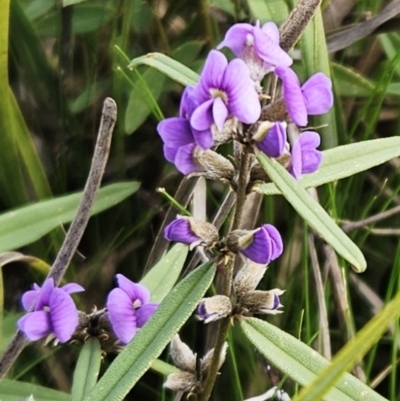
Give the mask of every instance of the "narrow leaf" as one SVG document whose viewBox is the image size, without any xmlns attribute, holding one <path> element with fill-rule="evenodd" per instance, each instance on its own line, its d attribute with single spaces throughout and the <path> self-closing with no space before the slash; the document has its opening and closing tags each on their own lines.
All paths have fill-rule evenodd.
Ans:
<svg viewBox="0 0 400 401">
<path fill-rule="evenodd" d="M 245 334 L 253 344 L 271 363 L 298 383 L 304 386 L 313 381 L 321 371 L 329 365 L 329 361 L 324 358 L 313 349 L 291 335 L 264 321 L 254 318 L 250 318 L 242 321 L 241 326 Z M 329 401 L 354 401 L 358 400 L 369 401 L 384 401 L 385 399 L 371 389 L 366 385 L 350 374 L 345 372 L 340 382 L 325 395 L 324 400 Z M 361 398 L 355 398 L 355 395 L 361 396 Z M 312 400 L 316 401 L 318 398 Z"/>
<path fill-rule="evenodd" d="M 322 164 L 319 170 L 312 174 L 307 174 L 303 176 L 299 182 L 303 188 L 315 187 L 344 178 L 345 178 L 384 163 L 396 157 L 400 156 L 400 137 L 391 137 L 366 141 L 336 147 L 322 152 L 323 156 Z M 265 195 L 281 194 L 280 190 L 272 183 L 266 184 L 259 184 L 255 186 L 254 190 Z"/>
<path fill-rule="evenodd" d="M 161 302 L 170 291 L 175 284 L 179 276 L 185 262 L 188 252 L 188 246 L 177 243 L 170 250 L 146 275 L 140 282 L 142 284 L 148 288 L 151 294 L 151 302 Z"/>
<path fill-rule="evenodd" d="M 77 193 L 39 202 L 10 211 L 0 215 L 0 252 L 12 250 L 21 247 L 37 240 L 55 228 L 65 223 L 72 221 L 82 195 L 82 192 Z M 127 182 L 112 184 L 100 189 L 92 211 L 92 216 L 117 204 L 136 191 L 139 187 L 139 183 L 135 182 Z"/>
<path fill-rule="evenodd" d="M 73 381 L 71 395 L 71 401 L 82 401 L 84 398 L 94 386 L 96 384 L 100 368 L 101 360 L 101 347 L 97 338 L 92 338 L 85 342 L 85 343 L 81 350 L 76 366 L 73 377 Z"/>
<path fill-rule="evenodd" d="M 339 380 L 343 382 L 343 373 L 353 367 L 383 335 L 390 323 L 398 319 L 400 315 L 400 292 L 391 302 L 389 302 L 381 312 L 372 318 L 368 324 L 363 327 L 363 328 L 352 341 L 346 344 L 335 357 L 330 365 L 325 368 L 311 384 L 302 391 L 294 401 L 313 401 L 321 399 L 331 387 L 335 385 Z M 353 399 L 358 401 L 365 400 L 372 400 L 371 395 L 372 389 L 367 392 L 356 391 L 352 392 Z"/>
<path fill-rule="evenodd" d="M 41 259 L 33 256 L 27 255 L 17 252 L 5 252 L 0 254 L 0 268 L 10 263 L 17 262 L 21 262 L 26 264 L 33 269 L 45 275 L 49 272 L 51 266 Z"/>
<path fill-rule="evenodd" d="M 366 268 L 366 262 L 364 257 L 360 250 L 353 242 L 336 224 L 319 203 L 310 197 L 305 189 L 274 159 L 269 158 L 259 151 L 256 151 L 258 160 L 265 171 L 271 179 L 281 191 L 283 195 L 294 208 L 314 230 L 318 232 L 340 255 L 350 263 L 356 272 L 363 272 Z"/>
<path fill-rule="evenodd" d="M 132 60 L 128 67 L 132 68 L 136 67 L 140 65 L 147 65 L 151 67 L 155 68 L 161 72 L 175 81 L 180 83 L 185 86 L 191 85 L 195 85 L 199 78 L 197 74 L 187 67 L 180 63 L 163 54 L 159 53 L 149 53 L 149 54 L 136 58 Z"/>
<path fill-rule="evenodd" d="M 195 270 L 178 284 L 166 297 L 160 305 L 149 322 L 142 328 L 138 332 L 134 338 L 114 361 L 93 390 L 84 401 L 120 401 L 149 368 L 171 339 L 188 319 L 212 282 L 215 272 L 215 265 L 207 262 Z"/>
</svg>

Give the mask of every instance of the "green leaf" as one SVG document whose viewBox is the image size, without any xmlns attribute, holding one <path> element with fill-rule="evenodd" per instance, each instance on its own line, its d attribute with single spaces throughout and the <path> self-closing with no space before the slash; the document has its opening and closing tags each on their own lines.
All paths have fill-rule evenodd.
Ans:
<svg viewBox="0 0 400 401">
<path fill-rule="evenodd" d="M 325 396 L 326 392 L 339 381 L 344 384 L 347 377 L 343 379 L 343 373 L 353 367 L 383 335 L 390 323 L 397 320 L 400 315 L 400 291 L 395 298 L 391 301 L 359 331 L 354 339 L 343 347 L 337 354 L 332 361 L 332 363 L 319 373 L 317 378 L 296 397 L 294 401 L 313 401 L 321 399 Z M 383 399 L 383 397 L 375 398 L 375 393 L 371 390 L 362 392 L 356 389 L 352 389 L 351 394 L 353 400 L 362 401 L 368 400 Z"/>
<path fill-rule="evenodd" d="M 188 246 L 180 243 L 174 245 L 171 249 L 146 275 L 140 282 L 142 284 L 151 292 L 151 302 L 161 302 L 170 291 L 175 284 L 179 276 L 182 269 L 188 253 Z"/>
<path fill-rule="evenodd" d="M 3 378 L 0 382 L 0 401 L 20 401 L 27 398 L 32 394 L 36 401 L 70 401 L 70 395 L 63 392 L 36 385 L 37 384 L 31 383 L 27 383 L 9 379 Z"/>
<path fill-rule="evenodd" d="M 264 22 L 272 21 L 278 25 L 281 25 L 286 19 L 288 17 L 289 11 L 286 3 L 281 0 L 267 0 L 269 1 L 261 0 L 248 0 L 248 4 L 253 18 L 258 19 Z"/>
<path fill-rule="evenodd" d="M 206 263 L 195 270 L 185 278 L 167 295 L 150 320 L 137 334 L 110 366 L 93 390 L 84 401 L 120 401 L 149 368 L 171 339 L 188 319 L 212 282 L 216 269 L 214 264 Z"/>
<path fill-rule="evenodd" d="M 185 86 L 191 85 L 195 85 L 197 83 L 199 76 L 194 72 L 190 69 L 177 61 L 163 54 L 159 53 L 149 53 L 149 54 L 133 59 L 127 68 L 134 68 L 140 65 L 147 65 L 156 69 L 161 72 L 175 81 L 180 83 Z"/>
<path fill-rule="evenodd" d="M 141 78 L 143 78 L 134 80 L 133 87 L 130 94 L 125 116 L 125 129 L 126 133 L 130 134 L 137 130 L 138 127 L 145 121 L 156 105 L 154 101 L 158 99 L 164 86 L 165 81 L 165 77 L 156 70 L 150 69 L 144 72 Z"/>
<path fill-rule="evenodd" d="M 241 326 L 245 334 L 257 349 L 275 366 L 298 383 L 304 386 L 313 381 L 321 371 L 328 366 L 329 362 L 313 349 L 291 335 L 268 323 L 255 318 L 248 318 L 241 321 Z M 353 376 L 347 373 L 343 373 L 343 376 L 337 384 L 325 395 L 324 400 L 329 401 L 354 401 L 358 400 L 369 401 L 384 401 L 385 399 L 371 389 L 366 385 Z M 321 398 L 313 398 L 312 401 L 316 401 Z"/>
<path fill-rule="evenodd" d="M 271 179 L 281 191 L 283 195 L 308 224 L 316 231 L 345 259 L 350 263 L 356 272 L 363 272 L 366 268 L 366 262 L 364 257 L 360 250 L 353 242 L 336 224 L 319 203 L 312 199 L 304 188 L 274 159 L 269 158 L 259 151 L 256 151 L 257 157 L 262 167 Z"/>
<path fill-rule="evenodd" d="M 332 70 L 334 78 L 335 87 L 337 90 L 337 94 L 341 96 L 356 97 L 361 97 L 370 96 L 374 88 L 374 84 L 369 80 L 365 78 L 354 70 L 348 67 L 343 66 L 339 64 L 332 63 Z"/>
<path fill-rule="evenodd" d="M 21 247 L 37 240 L 62 224 L 73 221 L 82 194 L 81 192 L 73 194 L 39 202 L 10 211 L 0 215 L 0 252 L 9 251 Z M 92 211 L 92 216 L 117 204 L 135 192 L 139 187 L 139 183 L 135 182 L 126 182 L 108 185 L 100 189 Z"/>
<path fill-rule="evenodd" d="M 396 157 L 400 156 L 400 137 L 385 138 L 360 142 L 337 147 L 322 152 L 323 156 L 321 167 L 318 171 L 312 174 L 305 174 L 298 183 L 304 188 L 315 187 L 342 179 L 384 163 Z M 281 194 L 280 190 L 272 183 L 266 184 L 257 184 L 254 189 L 257 192 L 268 195 Z"/>
<path fill-rule="evenodd" d="M 97 381 L 101 363 L 101 347 L 97 338 L 92 338 L 85 342 L 85 343 L 81 350 L 76 366 L 73 377 L 73 381 L 71 395 L 71 401 L 82 401 L 92 388 L 93 388 Z"/>
<path fill-rule="evenodd" d="M 63 0 L 62 3 L 63 7 L 74 5 L 82 2 L 86 0 Z"/>
</svg>

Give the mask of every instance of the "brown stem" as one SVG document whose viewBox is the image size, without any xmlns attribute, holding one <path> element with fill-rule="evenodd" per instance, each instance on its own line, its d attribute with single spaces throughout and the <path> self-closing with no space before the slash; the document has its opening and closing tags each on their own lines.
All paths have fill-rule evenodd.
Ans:
<svg viewBox="0 0 400 401">
<path fill-rule="evenodd" d="M 110 148 L 112 133 L 116 120 L 117 110 L 115 102 L 111 98 L 107 98 L 104 103 L 97 141 L 91 167 L 89 174 L 78 210 L 65 238 L 64 242 L 48 275 L 48 278 L 53 278 L 56 285 L 58 285 L 62 279 L 77 248 L 88 222 L 93 204 L 102 179 Z M 18 330 L 5 352 L 0 361 L 0 378 L 4 377 L 18 356 L 22 352 L 25 342 L 24 335 Z"/>
</svg>

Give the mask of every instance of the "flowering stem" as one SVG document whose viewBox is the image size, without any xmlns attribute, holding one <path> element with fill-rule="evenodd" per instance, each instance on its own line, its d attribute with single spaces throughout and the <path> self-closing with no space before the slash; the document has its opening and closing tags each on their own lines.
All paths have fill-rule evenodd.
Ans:
<svg viewBox="0 0 400 401">
<path fill-rule="evenodd" d="M 210 397 L 218 373 L 220 360 L 220 354 L 223 346 L 226 340 L 231 320 L 229 317 L 220 321 L 216 338 L 212 360 L 200 399 L 200 401 L 207 401 Z M 241 221 L 243 213 L 243 209 L 247 194 L 247 187 L 250 169 L 251 154 L 244 147 L 241 155 L 237 191 L 236 204 L 231 231 L 240 228 Z M 223 275 L 222 295 L 231 296 L 231 291 L 232 287 L 235 257 L 233 254 L 229 254 L 225 260 L 223 268 Z"/>
</svg>

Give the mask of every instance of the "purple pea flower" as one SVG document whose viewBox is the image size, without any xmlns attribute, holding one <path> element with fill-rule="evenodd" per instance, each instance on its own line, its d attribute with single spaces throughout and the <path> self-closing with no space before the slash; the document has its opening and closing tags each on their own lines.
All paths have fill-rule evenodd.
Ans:
<svg viewBox="0 0 400 401">
<path fill-rule="evenodd" d="M 312 173 L 319 169 L 322 159 L 322 153 L 316 149 L 320 144 L 320 136 L 316 132 L 310 131 L 304 131 L 292 147 L 292 162 L 289 171 L 298 181 L 302 174 Z"/>
<path fill-rule="evenodd" d="M 35 283 L 32 290 L 26 291 L 22 297 L 22 303 L 23 307 L 28 313 L 17 321 L 18 327 L 29 340 L 34 341 L 52 334 L 54 334 L 57 339 L 60 343 L 65 343 L 71 338 L 78 324 L 78 313 L 73 300 L 69 294 L 76 292 L 84 291 L 83 287 L 77 284 L 73 283 L 68 284 L 60 288 L 55 287 L 53 278 L 45 279 L 42 288 Z"/>
<path fill-rule="evenodd" d="M 251 80 L 249 70 L 245 63 L 239 59 L 235 59 L 229 63 L 224 55 L 217 51 L 213 50 L 209 53 L 199 80 L 196 90 L 196 98 L 200 104 L 194 111 L 190 119 L 190 123 L 193 128 L 198 131 L 202 131 L 209 130 L 214 123 L 220 133 L 225 122 L 230 116 L 236 117 L 240 121 L 246 124 L 251 124 L 257 121 L 261 112 L 261 108 L 257 93 Z"/>
<path fill-rule="evenodd" d="M 218 45 L 217 50 L 225 46 L 231 49 L 236 56 L 243 59 L 250 69 L 251 76 L 254 81 L 260 81 L 267 72 L 274 66 L 288 67 L 292 64 L 292 60 L 288 54 L 279 46 L 279 31 L 277 27 L 272 21 L 265 24 L 260 28 L 260 24 L 258 20 L 255 26 L 247 23 L 239 23 L 234 25 L 228 30 L 222 43 Z"/>
<path fill-rule="evenodd" d="M 269 157 L 278 158 L 283 155 L 287 144 L 286 123 L 284 122 L 276 122 L 268 129 L 266 133 L 262 139 L 254 138 L 256 146 Z"/>
<path fill-rule="evenodd" d="M 308 122 L 307 115 L 318 115 L 326 113 L 333 105 L 332 83 L 330 79 L 322 73 L 317 73 L 312 76 L 301 86 L 299 79 L 293 70 L 287 67 L 276 67 L 275 74 L 282 80 L 283 86 L 283 97 L 290 116 L 293 122 L 299 126 L 306 126 Z"/>
<path fill-rule="evenodd" d="M 119 288 L 114 289 L 108 294 L 107 304 L 108 316 L 114 332 L 123 345 L 129 343 L 135 335 L 138 329 L 142 327 L 151 317 L 159 305 L 155 303 L 149 303 L 150 297 L 149 291 L 145 286 L 133 282 L 121 274 L 117 274 L 116 277 Z"/>
<path fill-rule="evenodd" d="M 180 242 L 186 244 L 191 244 L 200 241 L 200 237 L 194 233 L 191 224 L 190 219 L 182 217 L 174 220 L 168 225 L 166 227 L 164 231 L 164 235 L 165 239 L 169 241 Z"/>
</svg>

